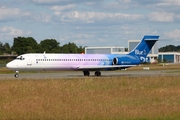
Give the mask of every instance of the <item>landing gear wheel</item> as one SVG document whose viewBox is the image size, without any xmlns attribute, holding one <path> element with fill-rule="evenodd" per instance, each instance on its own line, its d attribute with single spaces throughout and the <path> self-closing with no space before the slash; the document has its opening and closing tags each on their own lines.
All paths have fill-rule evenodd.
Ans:
<svg viewBox="0 0 180 120">
<path fill-rule="evenodd" d="M 83 71 L 84 76 L 89 76 L 90 74 L 90 72 L 88 71 Z"/>
<path fill-rule="evenodd" d="M 95 74 L 95 76 L 101 76 L 101 72 L 100 71 L 96 71 Z"/>
<path fill-rule="evenodd" d="M 19 76 L 19 74 L 17 73 L 13 76 L 16 78 L 20 77 Z"/>
</svg>

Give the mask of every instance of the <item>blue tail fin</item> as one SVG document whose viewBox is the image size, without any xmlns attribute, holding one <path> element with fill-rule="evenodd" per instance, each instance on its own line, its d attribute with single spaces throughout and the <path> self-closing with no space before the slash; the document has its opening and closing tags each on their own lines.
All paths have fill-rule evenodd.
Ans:
<svg viewBox="0 0 180 120">
<path fill-rule="evenodd" d="M 146 58 L 148 54 L 152 48 L 156 41 L 158 41 L 159 36 L 144 36 L 140 43 L 128 54 L 130 55 L 137 56 L 140 60 L 141 62 L 145 62 Z"/>
</svg>

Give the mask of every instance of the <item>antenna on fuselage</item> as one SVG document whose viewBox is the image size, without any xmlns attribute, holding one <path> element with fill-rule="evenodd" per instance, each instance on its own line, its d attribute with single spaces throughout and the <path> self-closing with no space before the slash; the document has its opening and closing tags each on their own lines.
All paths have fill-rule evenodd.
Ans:
<svg viewBox="0 0 180 120">
<path fill-rule="evenodd" d="M 44 54 L 44 59 L 46 59 L 46 55 L 45 57 L 46 51 L 44 51 L 43 56 Z"/>
</svg>

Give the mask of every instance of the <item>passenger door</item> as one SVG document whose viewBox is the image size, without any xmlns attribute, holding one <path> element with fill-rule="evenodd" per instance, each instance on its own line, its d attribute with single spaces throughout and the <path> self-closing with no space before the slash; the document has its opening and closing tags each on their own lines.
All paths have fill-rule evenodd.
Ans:
<svg viewBox="0 0 180 120">
<path fill-rule="evenodd" d="M 32 62 L 30 58 L 29 58 L 27 62 L 27 66 L 32 66 Z"/>
</svg>

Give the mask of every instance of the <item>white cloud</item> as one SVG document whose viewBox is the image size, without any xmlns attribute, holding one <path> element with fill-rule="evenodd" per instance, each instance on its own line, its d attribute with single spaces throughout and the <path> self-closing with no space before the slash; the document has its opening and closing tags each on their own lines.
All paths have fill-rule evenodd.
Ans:
<svg viewBox="0 0 180 120">
<path fill-rule="evenodd" d="M 113 10 L 111 11 L 123 9 L 133 8 L 131 7 L 135 5 L 130 3 L 132 3 L 132 1 L 130 0 L 119 0 L 117 1 L 111 1 L 107 3 L 102 6 L 102 9 L 109 10 Z M 100 7 L 101 9 L 101 6 Z"/>
<path fill-rule="evenodd" d="M 180 20 L 180 15 L 176 15 L 177 20 Z"/>
<path fill-rule="evenodd" d="M 43 12 L 38 12 L 34 13 L 36 12 L 22 10 L 18 8 L 13 8 L 1 7 L 0 10 L 0 21 L 8 22 L 11 21 L 22 21 L 26 23 L 27 21 L 27 23 L 30 22 L 42 22 L 46 23 L 51 22 L 52 16 L 53 15 L 49 15 Z"/>
<path fill-rule="evenodd" d="M 11 8 L 1 7 L 0 10 L 0 20 L 10 19 L 14 18 L 18 18 L 16 17 L 20 15 L 20 10 L 17 8 Z"/>
<path fill-rule="evenodd" d="M 55 12 L 55 14 L 56 16 L 61 18 L 62 21 L 82 21 L 88 23 L 93 23 L 101 21 L 104 21 L 104 24 L 106 21 L 106 23 L 115 21 L 122 22 L 127 22 L 127 20 L 130 21 L 135 21 L 141 19 L 145 18 L 144 17 L 143 15 L 137 14 L 128 14 L 116 13 L 112 13 L 96 12 L 85 12 L 74 11 L 70 12 Z"/>
<path fill-rule="evenodd" d="M 74 4 L 68 4 L 70 5 L 58 6 L 53 6 L 49 9 L 56 11 L 64 11 L 65 10 L 74 8 L 76 5 Z"/>
<path fill-rule="evenodd" d="M 45 4 L 56 3 L 62 0 L 33 0 L 31 1 L 37 4 Z"/>
<path fill-rule="evenodd" d="M 170 7 L 175 6 L 180 6 L 180 1 L 178 0 L 164 0 L 156 5 L 161 6 L 167 6 L 165 7 L 170 6 L 172 6 Z"/>
<path fill-rule="evenodd" d="M 27 11 L 23 11 L 17 8 L 13 8 L 1 7 L 0 10 L 0 20 L 3 21 L 8 21 L 19 20 L 23 19 L 24 20 L 28 20 L 31 16 L 32 18 L 32 14 L 31 13 Z"/>
<path fill-rule="evenodd" d="M 97 0 L 99 1 L 95 0 L 31 0 L 34 4 L 43 5 L 63 5 L 67 4 L 65 5 L 70 4 L 78 4 L 83 3 L 88 5 L 89 3 L 90 5 L 100 2 L 104 0 Z"/>
<path fill-rule="evenodd" d="M 149 21 L 162 22 L 174 22 L 174 15 L 175 17 L 174 13 L 162 12 L 152 12 L 147 15 L 147 16 L 149 20 Z"/>
<path fill-rule="evenodd" d="M 166 37 L 177 40 L 178 41 L 180 41 L 180 30 L 179 29 L 175 29 L 175 30 L 170 32 L 166 32 L 164 33 Z"/>
<path fill-rule="evenodd" d="M 24 31 L 10 26 L 5 26 L 1 28 L 0 29 L 1 33 L 6 34 L 4 35 L 17 36 L 27 35 L 31 34 L 31 31 L 24 32 Z"/>
<path fill-rule="evenodd" d="M 0 30 L 0 40 L 2 41 L 11 40 L 14 38 L 12 37 L 22 36 L 26 36 L 31 34 L 33 32 L 29 31 L 24 31 L 20 29 L 15 28 L 10 26 L 3 26 L 5 27 L 1 27 Z"/>
<path fill-rule="evenodd" d="M 67 33 L 69 34 L 64 34 L 59 37 L 61 43 L 62 41 L 63 44 L 67 43 L 67 41 L 73 40 L 71 41 L 78 45 L 81 44 L 88 44 L 90 41 L 87 39 L 91 39 L 95 37 L 96 36 L 92 34 L 88 34 L 80 33 L 82 34 L 78 33 Z"/>
<path fill-rule="evenodd" d="M 74 38 L 78 39 L 81 38 L 79 39 L 89 38 L 93 38 L 94 36 L 95 35 L 87 34 L 75 34 L 75 36 L 73 36 Z"/>
</svg>

